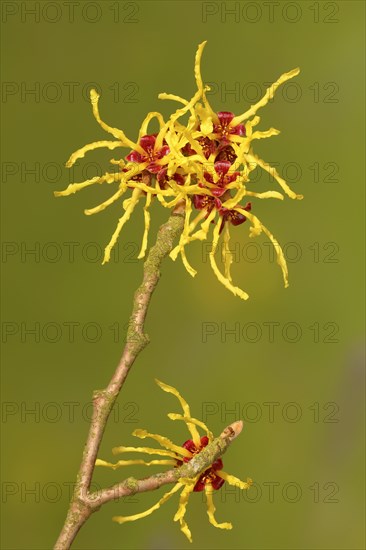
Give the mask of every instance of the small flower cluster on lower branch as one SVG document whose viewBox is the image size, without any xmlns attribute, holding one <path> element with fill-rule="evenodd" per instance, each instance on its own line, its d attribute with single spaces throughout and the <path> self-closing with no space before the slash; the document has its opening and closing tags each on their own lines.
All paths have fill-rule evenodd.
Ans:
<svg viewBox="0 0 366 550">
<path fill-rule="evenodd" d="M 129 452 L 137 452 L 161 456 L 166 458 L 147 461 L 141 459 L 127 460 L 120 460 L 116 463 L 111 463 L 97 458 L 96 465 L 116 469 L 120 467 L 138 464 L 147 466 L 156 465 L 170 465 L 176 467 L 180 467 L 190 462 L 193 458 L 198 456 L 214 439 L 213 434 L 203 422 L 191 416 L 189 405 L 175 388 L 160 381 L 156 380 L 161 389 L 177 397 L 183 409 L 183 414 L 169 413 L 168 417 L 172 420 L 179 420 L 185 422 L 191 437 L 181 446 L 177 445 L 162 435 L 149 433 L 142 429 L 135 430 L 132 434 L 142 439 L 147 437 L 155 440 L 161 445 L 162 449 L 158 449 L 147 447 L 117 447 L 113 449 L 113 454 L 117 454 Z M 129 516 L 116 516 L 112 519 L 119 523 L 123 523 L 140 519 L 150 515 L 177 492 L 181 490 L 178 509 L 174 517 L 174 521 L 179 521 L 181 530 L 191 543 L 192 541 L 191 532 L 185 520 L 186 509 L 191 493 L 205 491 L 206 497 L 208 520 L 214 526 L 221 529 L 231 529 L 233 524 L 226 522 L 218 523 L 215 517 L 215 507 L 213 501 L 213 492 L 221 488 L 225 482 L 241 489 L 248 489 L 252 483 L 250 477 L 244 482 L 223 470 L 223 462 L 221 458 L 217 458 L 202 472 L 191 478 L 180 478 L 173 488 L 169 491 L 153 506 L 141 513 Z M 203 429 L 207 435 L 201 437 L 197 428 Z"/>
<path fill-rule="evenodd" d="M 231 268 L 233 256 L 230 250 L 230 226 L 237 226 L 248 220 L 250 237 L 259 236 L 262 232 L 271 240 L 277 255 L 277 261 L 281 268 L 285 286 L 288 286 L 288 275 L 285 257 L 279 244 L 272 234 L 252 211 L 252 204 L 246 200 L 273 198 L 283 200 L 284 194 L 293 199 L 301 199 L 302 195 L 295 194 L 274 168 L 256 155 L 252 149 L 252 142 L 278 135 L 280 130 L 272 128 L 262 131 L 255 129 L 261 118 L 255 114 L 272 99 L 278 86 L 300 73 L 298 68 L 283 74 L 267 89 L 263 98 L 240 115 L 228 111 L 214 112 L 205 94 L 210 88 L 204 85 L 201 75 L 200 64 L 205 41 L 198 46 L 194 71 L 197 89 L 191 99 L 187 100 L 177 95 L 164 93 L 159 94 L 159 99 L 175 101 L 182 105 L 166 121 L 160 112 L 150 112 L 143 121 L 136 142 L 129 139 L 122 130 L 109 125 L 101 119 L 98 106 L 99 96 L 95 90 L 91 90 L 91 100 L 94 117 L 103 129 L 114 137 L 115 141 L 103 140 L 89 143 L 72 154 L 65 166 L 71 167 L 88 152 L 101 148 L 126 148 L 131 151 L 122 159 L 112 159 L 111 163 L 117 167 L 116 171 L 97 176 L 80 183 L 72 183 L 63 191 L 55 192 L 55 196 L 67 196 L 94 184 L 107 184 L 115 188 L 111 197 L 97 206 L 85 210 L 85 214 L 90 215 L 100 212 L 123 197 L 127 192 L 131 192 L 130 196 L 122 202 L 123 211 L 116 228 L 105 250 L 103 264 L 108 261 L 122 229 L 141 200 L 145 200 L 144 209 L 144 230 L 139 258 L 143 258 L 146 252 L 150 225 L 150 207 L 154 196 L 164 208 L 174 209 L 178 205 L 185 204 L 185 224 L 179 243 L 169 256 L 174 260 L 180 255 L 184 265 L 190 275 L 194 276 L 196 271 L 190 264 L 186 255 L 186 246 L 193 241 L 208 239 L 213 224 L 212 245 L 209 257 L 211 266 L 218 280 L 230 291 L 244 300 L 248 298 L 248 294 L 232 283 Z M 279 186 L 282 192 L 272 190 L 259 192 L 249 188 L 251 172 L 258 167 L 269 173 Z M 216 255 L 222 234 L 221 252 L 223 268 L 218 267 Z M 160 129 L 155 133 L 148 133 L 148 127 L 155 118 Z M 181 120 L 186 114 L 188 118 L 186 124 Z"/>
</svg>

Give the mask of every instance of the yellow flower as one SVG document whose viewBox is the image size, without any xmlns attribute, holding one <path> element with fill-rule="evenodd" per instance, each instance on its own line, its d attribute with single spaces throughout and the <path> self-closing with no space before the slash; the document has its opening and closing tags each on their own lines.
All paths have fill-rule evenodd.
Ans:
<svg viewBox="0 0 366 550">
<path fill-rule="evenodd" d="M 206 94 L 210 87 L 204 85 L 201 75 L 200 62 L 206 41 L 198 45 L 194 71 L 197 90 L 190 100 L 168 93 L 159 94 L 159 99 L 176 101 L 181 105 L 166 122 L 159 112 L 150 112 L 142 123 L 137 140 L 132 142 L 121 130 L 110 126 L 101 119 L 98 106 L 99 96 L 95 90 L 91 90 L 91 101 L 94 116 L 101 127 L 114 137 L 116 141 L 97 141 L 86 145 L 72 154 L 65 166 L 70 167 L 90 151 L 105 147 L 113 150 L 120 147 L 131 149 L 125 160 L 110 160 L 118 168 L 117 172 L 106 172 L 103 176 L 95 177 L 80 183 L 72 183 L 63 191 L 54 193 L 57 197 L 69 195 L 91 185 L 107 183 L 118 186 L 111 197 L 99 205 L 84 211 L 88 215 L 100 212 L 132 190 L 130 196 L 122 202 L 123 211 L 116 228 L 105 250 L 103 263 L 109 261 L 111 252 L 123 227 L 130 217 L 140 200 L 144 199 L 144 231 L 139 258 L 143 258 L 147 248 L 150 219 L 149 207 L 155 196 L 163 207 L 172 209 L 179 203 L 185 204 L 185 219 L 184 228 L 178 244 L 169 255 L 174 260 L 180 255 L 187 271 L 194 277 L 196 272 L 187 259 L 185 247 L 192 241 L 209 239 L 211 222 L 215 222 L 212 234 L 212 246 L 209 256 L 211 266 L 219 281 L 235 295 L 247 300 L 248 294 L 233 284 L 231 274 L 232 255 L 230 251 L 230 225 L 237 226 L 248 220 L 251 225 L 249 232 L 250 238 L 265 233 L 274 246 L 282 272 L 285 286 L 288 287 L 288 272 L 284 255 L 279 244 L 272 234 L 251 211 L 252 205 L 241 201 L 254 198 L 262 199 L 273 198 L 283 200 L 284 194 L 293 199 L 301 199 L 302 195 L 294 193 L 273 167 L 257 156 L 252 149 L 252 142 L 257 139 L 263 139 L 278 135 L 279 131 L 273 128 L 261 131 L 255 129 L 260 120 L 256 113 L 272 99 L 279 85 L 299 74 L 298 68 L 283 74 L 267 90 L 263 98 L 240 115 L 225 111 L 216 113 L 209 104 Z M 257 192 L 247 188 L 250 183 L 250 174 L 257 166 L 271 174 L 279 185 L 281 192 L 274 190 Z M 218 267 L 216 256 L 221 234 L 223 273 Z M 153 119 L 157 119 L 160 130 L 155 134 L 148 134 L 148 126 Z M 184 115 L 188 115 L 188 122 L 184 125 L 180 120 Z"/>
<path fill-rule="evenodd" d="M 217 448 L 217 442 L 212 433 L 203 422 L 191 416 L 189 405 L 175 388 L 160 381 L 156 380 L 161 389 L 177 397 L 183 409 L 183 414 L 169 413 L 168 417 L 173 420 L 180 420 L 185 422 L 191 437 L 181 446 L 175 444 L 167 438 L 158 434 L 153 434 L 141 429 L 136 429 L 132 434 L 142 439 L 148 437 L 158 442 L 163 449 L 158 449 L 147 447 L 117 447 L 112 450 L 113 454 L 118 454 L 128 452 L 137 452 L 161 456 L 167 458 L 147 461 L 139 459 L 131 460 L 120 460 L 116 463 L 111 463 L 100 459 L 96 459 L 96 465 L 116 469 L 120 467 L 136 464 L 149 466 L 154 465 L 170 465 L 176 467 L 187 465 L 204 450 L 205 460 L 207 461 L 207 453 L 211 451 L 215 459 L 202 471 L 193 477 L 181 477 L 171 490 L 166 493 L 156 504 L 143 512 L 129 516 L 116 516 L 112 519 L 120 524 L 126 522 L 138 520 L 151 514 L 176 493 L 181 490 L 178 509 L 174 517 L 174 521 L 179 521 L 181 530 L 191 543 L 192 541 L 191 533 L 184 518 L 189 498 L 192 492 L 199 492 L 204 490 L 206 495 L 208 521 L 214 526 L 221 529 L 232 529 L 232 524 L 227 522 L 218 523 L 215 518 L 215 509 L 212 496 L 214 491 L 220 489 L 225 482 L 241 489 L 248 489 L 253 482 L 249 477 L 245 483 L 234 476 L 223 471 L 223 463 L 221 458 L 216 458 Z M 203 429 L 206 435 L 201 437 L 197 428 Z M 242 422 L 237 422 L 238 427 L 238 433 L 240 433 Z"/>
</svg>

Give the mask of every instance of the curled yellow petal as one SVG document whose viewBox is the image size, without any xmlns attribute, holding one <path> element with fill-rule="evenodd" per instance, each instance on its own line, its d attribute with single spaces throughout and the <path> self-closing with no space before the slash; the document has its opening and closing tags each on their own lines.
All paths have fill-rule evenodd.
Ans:
<svg viewBox="0 0 366 550">
<path fill-rule="evenodd" d="M 168 456 L 179 460 L 181 456 L 174 452 L 168 450 L 162 449 L 157 449 L 146 447 L 132 447 L 120 446 L 112 448 L 112 452 L 114 455 L 129 452 L 136 452 L 149 454 L 163 456 Z"/>
<path fill-rule="evenodd" d="M 194 233 L 191 237 L 190 240 L 204 240 L 207 238 L 208 230 L 209 232 L 211 222 L 213 221 L 216 215 L 216 211 L 217 210 L 213 209 L 205 220 L 201 225 L 201 228 Z"/>
<path fill-rule="evenodd" d="M 212 117 L 216 115 L 212 110 L 207 100 L 205 92 L 210 90 L 210 86 L 204 86 L 201 74 L 201 61 L 203 50 L 207 42 L 205 41 L 199 44 L 196 56 L 195 63 L 195 69 L 194 69 L 197 86 L 199 91 L 201 91 L 205 108 L 207 114 L 207 118 L 205 117 L 201 117 L 204 125 L 208 119 L 212 121 Z M 202 115 L 202 111 L 200 114 Z"/>
<path fill-rule="evenodd" d="M 213 434 L 206 425 L 206 424 L 199 420 L 195 418 L 191 417 L 187 417 L 180 414 L 174 413 L 168 413 L 168 417 L 172 420 L 180 420 L 184 421 L 187 425 L 193 424 L 202 428 L 206 433 L 210 441 L 214 439 Z"/>
<path fill-rule="evenodd" d="M 129 219 L 136 205 L 139 200 L 141 193 L 140 189 L 134 189 L 131 198 L 126 200 L 124 204 L 125 208 L 125 212 L 119 221 L 110 241 L 106 247 L 104 251 L 104 255 L 103 264 L 107 263 L 110 258 L 110 254 L 112 249 L 116 243 L 120 233 L 122 229 L 125 224 Z"/>
<path fill-rule="evenodd" d="M 148 133 L 148 126 L 152 119 L 155 118 L 158 120 L 161 129 L 165 124 L 163 117 L 160 112 L 150 112 L 145 118 L 141 126 L 139 133 L 139 139 L 144 136 Z"/>
<path fill-rule="evenodd" d="M 193 240 L 191 236 L 190 235 L 195 228 L 198 224 L 206 215 L 206 211 L 202 210 L 201 210 L 197 216 L 195 218 L 190 224 L 188 234 L 188 236 L 183 239 L 182 235 L 179 244 L 173 249 L 169 255 L 172 260 L 175 261 L 182 247 L 182 245 L 184 245 L 188 243 L 192 240 Z"/>
<path fill-rule="evenodd" d="M 228 278 L 223 275 L 220 271 L 216 263 L 215 256 L 216 251 L 219 239 L 220 224 L 217 223 L 214 230 L 213 235 L 212 249 L 209 254 L 210 262 L 212 268 L 215 274 L 218 279 L 230 292 L 244 300 L 248 299 L 249 295 L 240 288 L 233 285 Z"/>
<path fill-rule="evenodd" d="M 180 456 L 188 458 L 192 458 L 192 454 L 188 450 L 173 443 L 167 438 L 158 434 L 154 434 L 150 433 L 143 429 L 137 429 L 133 431 L 133 435 L 142 439 L 147 437 L 151 438 L 155 440 L 163 447 L 168 450 L 172 451 Z"/>
<path fill-rule="evenodd" d="M 185 486 L 181 493 L 179 503 L 178 509 L 174 517 L 174 521 L 180 521 L 185 515 L 188 502 L 190 494 L 193 492 L 194 487 L 194 483 L 189 483 L 191 484 L 185 485 Z"/>
<path fill-rule="evenodd" d="M 160 508 L 160 506 L 170 499 L 173 494 L 177 492 L 182 486 L 182 483 L 177 483 L 173 488 L 173 489 L 166 493 L 164 495 L 158 502 L 147 510 L 138 514 L 133 515 L 129 516 L 113 516 L 112 520 L 120 524 L 127 522 L 134 521 L 145 517 L 151 514 L 156 510 Z"/>
<path fill-rule="evenodd" d="M 121 187 L 108 199 L 95 207 L 89 209 L 85 209 L 84 212 L 87 215 L 92 215 L 100 212 L 112 204 L 121 197 L 123 196 L 127 189 L 127 185 L 121 185 Z"/>
<path fill-rule="evenodd" d="M 266 105 L 274 96 L 275 91 L 277 90 L 278 86 L 290 79 L 298 75 L 300 71 L 299 67 L 281 75 L 272 85 L 268 87 L 263 98 L 254 105 L 251 106 L 249 110 L 238 116 L 234 118 L 232 122 L 232 127 L 240 123 L 250 117 L 256 114 L 257 110 L 262 107 Z"/>
<path fill-rule="evenodd" d="M 269 130 L 263 131 L 256 131 L 252 134 L 251 139 L 264 139 L 272 137 L 280 134 L 280 131 L 274 128 L 270 128 Z"/>
<path fill-rule="evenodd" d="M 98 141 L 88 144 L 74 152 L 70 157 L 66 163 L 66 167 L 68 168 L 72 167 L 77 160 L 83 158 L 87 152 L 94 150 L 98 148 L 107 148 L 112 150 L 118 147 L 123 147 L 123 143 L 120 141 L 115 141 L 101 140 L 103 141 Z"/>
<path fill-rule="evenodd" d="M 245 211 L 243 208 L 237 207 L 235 209 L 243 214 L 252 221 L 254 227 L 254 231 L 251 236 L 258 235 L 263 229 L 263 231 L 271 241 L 273 245 L 276 252 L 277 258 L 277 262 L 280 267 L 282 271 L 284 282 L 285 289 L 289 286 L 288 277 L 288 270 L 286 260 L 282 249 L 278 242 L 272 234 L 262 223 L 257 217 L 250 212 Z"/>
<path fill-rule="evenodd" d="M 220 523 L 217 522 L 214 515 L 216 508 L 214 505 L 212 495 L 213 491 L 211 486 L 208 484 L 205 485 L 205 490 L 207 502 L 207 512 L 209 520 L 210 523 L 214 526 L 221 529 L 225 529 L 229 530 L 232 529 L 232 524 L 228 522 Z"/>
<path fill-rule="evenodd" d="M 159 99 L 166 100 L 173 100 L 182 103 L 182 104 L 187 105 L 188 103 L 188 101 L 181 97 L 174 94 L 163 93 L 159 93 L 158 96 Z"/>
<path fill-rule="evenodd" d="M 141 152 L 143 152 L 142 148 L 127 138 L 122 130 L 112 127 L 102 121 L 100 117 L 98 104 L 100 95 L 96 92 L 95 88 L 90 91 L 90 96 L 92 107 L 93 113 L 95 118 L 101 127 L 106 131 L 111 134 L 122 142 L 122 145 L 130 147 Z"/>
<path fill-rule="evenodd" d="M 64 196 L 68 196 L 75 193 L 84 188 L 92 185 L 98 183 L 100 184 L 105 182 L 110 183 L 120 180 L 120 174 L 118 173 L 115 174 L 107 173 L 102 176 L 96 176 L 83 182 L 77 183 L 73 183 L 69 184 L 65 190 L 61 191 L 55 191 L 53 195 L 57 197 Z"/>
<path fill-rule="evenodd" d="M 216 472 L 218 476 L 227 481 L 230 485 L 238 487 L 243 490 L 247 489 L 251 486 L 253 482 L 251 478 L 247 478 L 246 482 L 244 482 L 238 478 L 221 470 Z"/>
<path fill-rule="evenodd" d="M 191 417 L 190 408 L 188 404 L 178 391 L 177 389 L 164 383 L 157 379 L 154 380 L 162 390 L 166 392 L 174 395 L 179 401 L 182 407 L 184 415 L 187 419 Z M 187 425 L 192 436 L 192 438 L 196 446 L 200 444 L 200 436 L 194 423 L 190 422 L 187 422 Z"/>
<path fill-rule="evenodd" d="M 264 170 L 268 172 L 279 184 L 283 190 L 289 197 L 293 199 L 297 199 L 301 200 L 303 197 L 303 195 L 294 193 L 284 179 L 280 177 L 276 169 L 261 159 L 256 155 L 248 153 L 246 156 L 249 161 L 259 166 Z"/>
<path fill-rule="evenodd" d="M 199 45 L 196 53 L 195 62 L 195 76 L 198 88 L 198 90 L 187 104 L 183 107 L 179 109 L 171 116 L 170 121 L 170 125 L 172 126 L 176 120 L 182 116 L 193 107 L 198 100 L 201 98 L 204 91 L 202 80 L 200 73 L 200 63 L 204 47 L 206 43 L 205 41 Z"/>
<path fill-rule="evenodd" d="M 187 524 L 183 518 L 180 521 L 180 529 L 190 542 L 192 542 L 192 537 L 191 532 Z"/>
<path fill-rule="evenodd" d="M 185 219 L 184 226 L 182 234 L 180 238 L 180 242 L 178 246 L 178 249 L 181 255 L 184 266 L 190 275 L 194 277 L 197 273 L 195 269 L 190 265 L 186 257 L 184 246 L 189 240 L 190 222 L 190 218 L 192 211 L 192 204 L 190 199 L 186 196 L 185 205 Z"/>
</svg>

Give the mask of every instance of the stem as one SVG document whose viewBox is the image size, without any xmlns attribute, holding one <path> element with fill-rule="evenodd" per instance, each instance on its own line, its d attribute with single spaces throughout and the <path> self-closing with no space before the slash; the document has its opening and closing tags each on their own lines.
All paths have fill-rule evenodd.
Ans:
<svg viewBox="0 0 366 550">
<path fill-rule="evenodd" d="M 177 206 L 167 222 L 161 226 L 158 232 L 156 243 L 150 250 L 144 265 L 142 283 L 134 295 L 133 308 L 127 331 L 127 340 L 119 363 L 106 389 L 95 391 L 93 395 L 93 414 L 88 436 L 78 474 L 74 493 L 65 522 L 55 546 L 55 550 L 65 550 L 69 549 L 80 528 L 90 516 L 99 506 L 96 499 L 92 499 L 89 490 L 97 456 L 105 428 L 111 411 L 132 365 L 140 352 L 145 348 L 149 341 L 148 335 L 144 333 L 144 322 L 153 292 L 160 278 L 160 273 L 159 269 L 162 262 L 172 249 L 175 238 L 182 233 L 184 222 L 184 217 L 181 206 Z"/>
</svg>

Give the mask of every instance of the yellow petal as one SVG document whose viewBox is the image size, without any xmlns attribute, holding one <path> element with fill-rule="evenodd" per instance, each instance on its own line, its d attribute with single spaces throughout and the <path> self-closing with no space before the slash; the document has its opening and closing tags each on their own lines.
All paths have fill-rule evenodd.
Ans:
<svg viewBox="0 0 366 550">
<path fill-rule="evenodd" d="M 218 268 L 217 263 L 216 265 L 215 255 L 219 238 L 220 220 L 219 220 L 214 229 L 213 235 L 213 239 L 212 248 L 209 254 L 210 262 L 212 268 L 216 276 L 221 283 L 236 296 L 239 296 L 242 300 L 247 300 L 249 296 L 248 294 L 238 287 L 234 286 L 229 280 L 229 279 L 222 274 Z"/>
<path fill-rule="evenodd" d="M 250 117 L 256 114 L 257 110 L 262 107 L 266 105 L 274 96 L 274 94 L 278 86 L 290 79 L 299 74 L 300 70 L 299 67 L 288 72 L 283 74 L 269 87 L 268 87 L 264 96 L 262 99 L 241 115 L 233 118 L 231 125 L 234 126 L 240 123 Z"/>
<path fill-rule="evenodd" d="M 207 43 L 207 41 L 203 41 L 205 42 L 200 43 L 197 50 L 196 54 L 194 71 L 196 80 L 197 86 L 199 90 L 203 90 L 203 83 L 200 68 L 200 64 L 204 47 Z"/>
<path fill-rule="evenodd" d="M 207 42 L 205 41 L 199 44 L 196 56 L 195 63 L 195 69 L 194 69 L 197 86 L 199 91 L 201 91 L 206 111 L 208 115 L 212 118 L 215 114 L 212 110 L 207 100 L 205 92 L 210 90 L 210 86 L 204 86 L 201 74 L 201 70 L 200 67 L 203 50 Z"/>
<path fill-rule="evenodd" d="M 182 487 L 182 483 L 177 483 L 172 490 L 164 494 L 164 496 L 154 505 L 147 510 L 138 514 L 133 515 L 129 516 L 113 516 L 112 520 L 121 524 L 126 522 L 135 521 L 149 515 L 159 508 L 164 503 L 176 492 Z"/>
<path fill-rule="evenodd" d="M 121 179 L 121 175 L 118 173 L 115 174 L 107 173 L 102 176 L 96 176 L 83 182 L 77 183 L 73 183 L 69 184 L 67 188 L 62 191 L 55 191 L 53 195 L 57 197 L 62 196 L 67 196 L 73 194 L 86 187 L 98 183 L 100 184 L 105 182 L 108 183 L 112 183 Z"/>
<path fill-rule="evenodd" d="M 106 131 L 111 134 L 117 139 L 119 139 L 122 143 L 122 145 L 130 147 L 135 150 L 139 150 L 142 154 L 143 151 L 141 147 L 127 138 L 122 130 L 112 127 L 102 121 L 100 117 L 98 104 L 100 95 L 93 88 L 90 92 L 90 97 L 94 116 L 97 121 L 102 128 Z"/>
<path fill-rule="evenodd" d="M 152 197 L 151 193 L 147 193 L 146 200 L 144 208 L 144 221 L 145 225 L 141 248 L 140 252 L 138 256 L 138 260 L 144 257 L 146 252 L 148 240 L 148 236 L 150 225 L 150 215 L 149 210 L 148 210 L 151 203 L 151 199 Z"/>
<path fill-rule="evenodd" d="M 194 277 L 198 273 L 189 263 L 186 257 L 184 246 L 189 240 L 190 222 L 190 218 L 192 210 L 192 204 L 190 199 L 186 196 L 185 203 L 185 218 L 184 227 L 180 239 L 179 243 L 176 248 L 177 248 L 177 253 L 180 252 L 184 266 L 190 275 Z M 176 256 L 171 252 L 170 257 L 175 260 Z M 187 176 L 190 178 L 190 175 Z M 184 191 L 184 188 L 181 190 Z"/>
<path fill-rule="evenodd" d="M 251 486 L 253 482 L 251 478 L 247 478 L 247 479 L 246 483 L 236 477 L 221 470 L 216 472 L 218 476 L 225 480 L 226 481 L 231 485 L 238 487 L 243 490 L 247 489 Z"/>
<path fill-rule="evenodd" d="M 123 147 L 123 143 L 120 141 L 112 141 L 105 140 L 101 141 L 98 141 L 88 144 L 74 152 L 70 157 L 66 163 L 66 167 L 70 168 L 77 160 L 83 158 L 87 152 L 91 151 L 96 149 L 105 147 L 112 150 L 118 147 Z"/>
<path fill-rule="evenodd" d="M 224 227 L 223 243 L 222 252 L 222 260 L 224 264 L 225 270 L 225 277 L 232 283 L 231 270 L 231 265 L 233 262 L 233 255 L 230 249 L 230 234 L 229 225 L 226 223 Z"/>
<path fill-rule="evenodd" d="M 171 100 L 177 101 L 185 105 L 189 104 L 188 103 L 188 101 L 181 97 L 173 94 L 163 93 L 159 93 L 158 96 L 159 99 L 166 100 L 166 99 Z"/>
<path fill-rule="evenodd" d="M 127 185 L 123 185 L 117 190 L 118 191 L 114 194 L 108 199 L 102 203 L 90 209 L 85 209 L 84 212 L 87 215 L 92 215 L 98 213 L 102 211 L 113 203 L 121 197 L 123 196 L 127 189 Z"/>
<path fill-rule="evenodd" d="M 261 159 L 257 155 L 251 154 L 247 154 L 247 159 L 253 163 L 256 164 L 269 173 L 279 184 L 283 190 L 289 197 L 293 199 L 297 199 L 301 200 L 303 197 L 303 195 L 299 195 L 292 191 L 290 187 L 289 187 L 284 179 L 280 177 L 276 169 Z"/>
<path fill-rule="evenodd" d="M 211 222 L 213 221 L 216 215 L 216 211 L 214 208 L 205 220 L 201 225 L 201 228 L 192 235 L 190 240 L 204 240 L 207 238 L 208 230 L 209 232 Z"/>
<path fill-rule="evenodd" d="M 183 242 L 189 237 L 190 223 L 190 218 L 192 211 L 192 203 L 190 199 L 186 196 L 185 207 L 185 219 L 183 231 L 181 237 Z M 192 267 L 187 260 L 184 248 L 184 244 L 180 250 L 182 258 L 183 263 L 186 269 L 191 276 L 195 276 L 197 272 Z M 190 178 L 190 174 L 188 177 Z"/>
<path fill-rule="evenodd" d="M 178 446 L 173 443 L 167 438 L 158 434 L 153 434 L 149 433 L 145 430 L 141 429 L 137 429 L 133 431 L 133 435 L 142 439 L 149 437 L 157 441 L 160 445 L 173 452 L 183 457 L 192 458 L 192 454 L 186 449 L 182 447 Z"/>
<path fill-rule="evenodd" d="M 186 512 L 186 509 L 188 502 L 190 494 L 192 493 L 195 485 L 193 483 L 189 483 L 191 484 L 185 486 L 181 493 L 179 503 L 178 509 L 174 517 L 174 521 L 177 521 L 182 520 Z"/>
<path fill-rule="evenodd" d="M 263 131 L 257 131 L 252 134 L 252 140 L 255 139 L 264 139 L 272 137 L 280 134 L 280 131 L 274 128 L 270 128 L 269 130 Z"/>
<path fill-rule="evenodd" d="M 223 203 L 224 208 L 232 209 L 239 204 L 242 199 L 247 195 L 247 191 L 245 185 L 242 183 L 240 188 L 237 191 L 237 192 L 234 197 L 231 198 L 227 200 Z"/>
<path fill-rule="evenodd" d="M 95 463 L 96 466 L 102 466 L 111 468 L 115 470 L 120 467 L 134 465 L 143 465 L 147 466 L 156 465 L 176 465 L 176 460 L 162 460 L 158 459 L 147 462 L 141 459 L 124 460 L 120 460 L 116 463 L 112 463 L 99 459 L 97 459 Z"/>
<path fill-rule="evenodd" d="M 280 193 L 275 191 L 270 191 L 259 193 L 254 192 L 250 191 L 247 190 L 245 194 L 247 196 L 252 196 L 261 199 L 275 198 L 276 199 L 283 200 L 284 196 Z"/>
<path fill-rule="evenodd" d="M 163 117 L 160 112 L 150 112 L 145 118 L 141 126 L 139 133 L 139 140 L 148 133 L 148 126 L 150 122 L 153 118 L 157 118 L 161 129 L 165 124 Z"/>
<path fill-rule="evenodd" d="M 183 264 L 189 274 L 194 278 L 197 273 L 197 272 L 189 263 L 187 259 L 186 254 L 184 249 L 183 247 L 180 251 L 182 259 Z"/>
<path fill-rule="evenodd" d="M 268 237 L 271 241 L 273 245 L 277 255 L 277 262 L 280 267 L 282 271 L 284 282 L 285 289 L 289 286 L 288 279 L 288 270 L 286 260 L 283 252 L 281 247 L 278 242 L 272 234 L 262 223 L 257 217 L 250 212 L 245 211 L 243 208 L 237 207 L 236 206 L 235 210 L 239 211 L 252 221 L 254 227 L 254 231 L 251 236 L 259 234 L 262 230 Z"/>
<path fill-rule="evenodd" d="M 129 219 L 136 205 L 139 200 L 141 193 L 140 189 L 134 189 L 133 191 L 127 207 L 124 214 L 119 220 L 116 228 L 114 232 L 110 241 L 106 247 L 104 251 L 104 255 L 103 264 L 107 263 L 109 260 L 111 251 L 118 239 L 120 233 L 124 225 Z"/>
<path fill-rule="evenodd" d="M 155 381 L 163 391 L 173 394 L 179 401 L 182 407 L 185 418 L 191 418 L 190 408 L 188 404 L 178 391 L 177 389 L 164 383 L 157 379 Z M 193 440 L 196 446 L 200 445 L 200 436 L 195 425 L 188 422 L 187 426 L 191 434 Z"/>
<path fill-rule="evenodd" d="M 200 98 L 204 91 L 202 80 L 200 73 L 200 63 L 204 47 L 206 43 L 205 41 L 199 45 L 196 53 L 195 62 L 195 76 L 198 88 L 198 91 L 194 95 L 189 102 L 175 112 L 170 118 L 170 125 L 172 126 L 177 119 L 184 115 L 187 111 L 191 109 Z"/>
<path fill-rule="evenodd" d="M 168 456 L 174 458 L 178 460 L 181 458 L 177 453 L 163 449 L 157 449 L 146 447 L 131 447 L 119 446 L 121 447 L 116 447 L 112 449 L 112 454 L 121 454 L 127 452 L 137 452 L 149 454 L 163 456 Z"/>
<path fill-rule="evenodd" d="M 206 433 L 211 442 L 214 438 L 212 433 L 206 425 L 201 421 L 195 418 L 191 417 L 187 417 L 180 414 L 172 413 L 168 413 L 168 417 L 172 420 L 181 420 L 187 423 L 187 425 L 192 424 L 196 425 L 202 428 Z"/>
<path fill-rule="evenodd" d="M 208 110 L 200 104 L 198 102 L 195 109 L 201 121 L 200 128 L 200 132 L 201 132 L 203 136 L 207 136 L 213 132 L 213 122 L 212 117 L 213 113 L 209 110 Z"/>
<path fill-rule="evenodd" d="M 191 532 L 187 524 L 184 519 L 181 519 L 180 522 L 180 528 L 183 533 L 187 538 L 191 543 L 192 541 L 192 537 Z"/>
<path fill-rule="evenodd" d="M 215 518 L 214 515 L 216 509 L 214 505 L 212 495 L 213 491 L 211 486 L 208 484 L 205 485 L 205 490 L 207 502 L 207 513 L 209 518 L 209 522 L 214 526 L 221 529 L 225 529 L 229 530 L 232 529 L 232 524 L 227 522 L 222 523 L 218 523 Z"/>
</svg>

